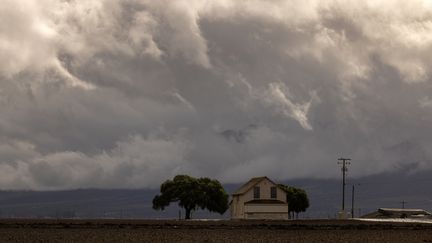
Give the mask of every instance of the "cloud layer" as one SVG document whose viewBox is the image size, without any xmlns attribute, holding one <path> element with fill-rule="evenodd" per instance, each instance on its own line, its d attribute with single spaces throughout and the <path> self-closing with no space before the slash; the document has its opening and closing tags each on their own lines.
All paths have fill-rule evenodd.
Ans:
<svg viewBox="0 0 432 243">
<path fill-rule="evenodd" d="M 276 179 L 309 178 L 327 178 L 339 176 L 336 159 L 346 155 L 353 159 L 350 172 L 353 177 L 408 168 L 412 171 L 432 169 L 431 139 L 432 119 L 431 74 L 432 66 L 432 2 L 427 0 L 401 1 L 317 1 L 279 0 L 275 1 L 199 0 L 154 1 L 148 0 L 24 0 L 20 1 L 4 0 L 0 7 L 0 189 L 57 189 L 95 187 L 108 188 L 150 188 L 179 173 L 213 177 L 225 182 L 241 182 L 252 176 L 268 175 Z"/>
</svg>

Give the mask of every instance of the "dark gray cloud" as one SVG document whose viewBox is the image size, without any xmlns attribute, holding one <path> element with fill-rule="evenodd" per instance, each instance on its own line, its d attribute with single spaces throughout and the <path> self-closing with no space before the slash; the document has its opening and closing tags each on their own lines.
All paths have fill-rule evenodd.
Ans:
<svg viewBox="0 0 432 243">
<path fill-rule="evenodd" d="M 277 179 L 308 178 L 328 178 L 337 176 L 336 157 L 352 156 L 352 175 L 362 176 L 408 168 L 412 171 L 431 169 L 430 136 L 432 113 L 431 81 L 432 5 L 429 1 L 337 1 L 203 1 L 93 0 L 89 1 L 29 0 L 18 1 L 5 0 L 0 9 L 0 188 L 59 189 L 85 187 L 154 187 L 167 178 L 179 173 L 214 177 L 226 182 L 240 182 L 252 176 L 267 175 Z"/>
</svg>

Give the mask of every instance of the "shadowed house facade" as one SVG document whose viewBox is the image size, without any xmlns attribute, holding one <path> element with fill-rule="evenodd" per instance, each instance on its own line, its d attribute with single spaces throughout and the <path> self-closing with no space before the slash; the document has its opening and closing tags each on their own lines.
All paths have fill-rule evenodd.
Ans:
<svg viewBox="0 0 432 243">
<path fill-rule="evenodd" d="M 266 177 L 256 177 L 251 179 L 232 194 L 232 199 L 230 203 L 231 219 L 288 219 L 288 204 L 286 200 L 286 192 L 279 188 L 273 181 Z"/>
</svg>

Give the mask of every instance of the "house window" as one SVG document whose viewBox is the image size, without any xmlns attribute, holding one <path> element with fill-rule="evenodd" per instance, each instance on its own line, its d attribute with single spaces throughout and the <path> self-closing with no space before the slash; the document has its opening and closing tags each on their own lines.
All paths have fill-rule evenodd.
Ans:
<svg viewBox="0 0 432 243">
<path fill-rule="evenodd" d="M 260 187 L 254 187 L 254 198 L 260 198 Z"/>
<path fill-rule="evenodd" d="M 275 187 L 271 187 L 270 195 L 271 193 L 270 197 L 273 199 L 276 199 L 277 197 L 277 188 Z"/>
</svg>

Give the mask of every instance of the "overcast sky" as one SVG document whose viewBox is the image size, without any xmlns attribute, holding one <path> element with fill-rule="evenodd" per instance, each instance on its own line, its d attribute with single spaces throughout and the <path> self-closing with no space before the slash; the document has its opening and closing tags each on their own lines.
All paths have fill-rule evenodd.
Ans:
<svg viewBox="0 0 432 243">
<path fill-rule="evenodd" d="M 0 6 L 0 189 L 61 189 L 94 187 L 107 188 L 155 188 L 163 181 L 181 173 L 215 178 L 224 183 L 242 182 L 253 176 L 266 175 L 276 180 L 302 178 L 339 178 L 340 170 L 336 163 L 339 156 L 352 157 L 349 175 L 359 177 L 378 173 L 405 170 L 411 173 L 432 169 L 432 0 L 347 1 L 291 0 L 2 0 Z"/>
</svg>

